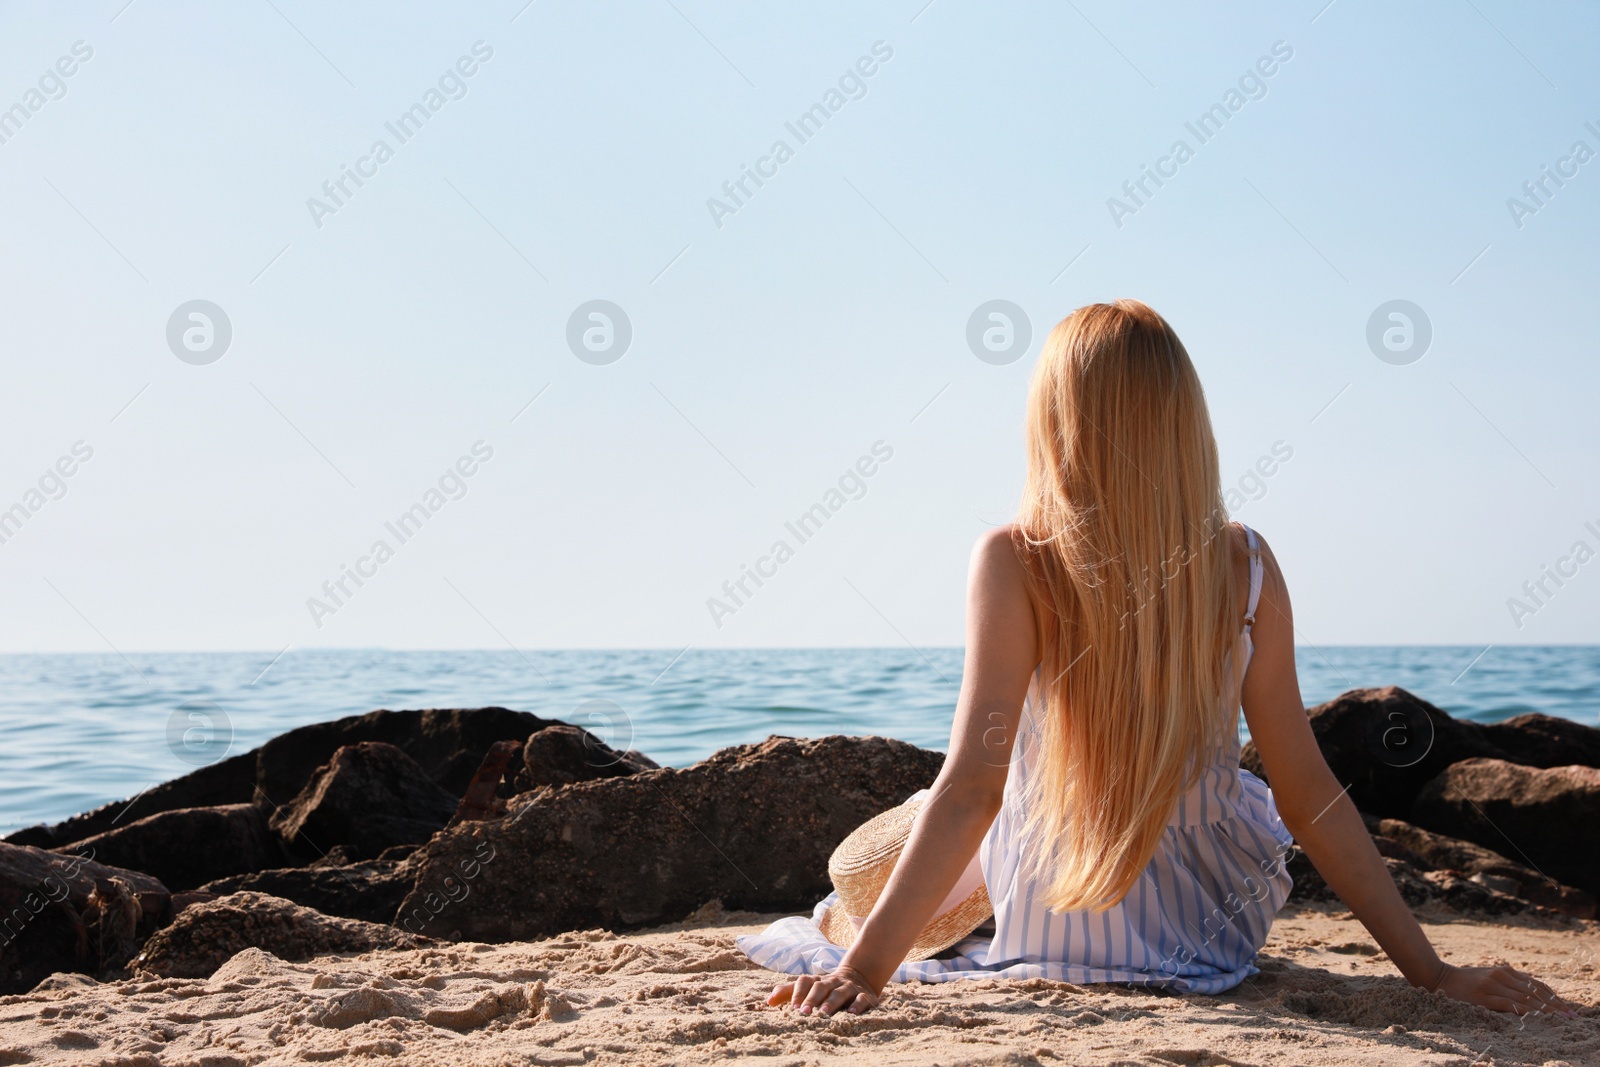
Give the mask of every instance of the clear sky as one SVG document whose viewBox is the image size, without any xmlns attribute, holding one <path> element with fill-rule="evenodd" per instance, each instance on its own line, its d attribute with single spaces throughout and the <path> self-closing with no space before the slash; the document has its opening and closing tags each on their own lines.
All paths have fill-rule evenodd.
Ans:
<svg viewBox="0 0 1600 1067">
<path fill-rule="evenodd" d="M 713 4 L 698 0 L 452 4 L 111 1 L 0 6 L 0 336 L 5 370 L 0 422 L 0 650 L 959 645 L 966 561 L 974 537 L 1013 514 L 1022 478 L 1021 415 L 1031 363 L 1049 326 L 1081 303 L 1131 295 L 1167 315 L 1201 369 L 1237 516 L 1264 531 L 1287 571 L 1303 640 L 1313 643 L 1588 643 L 1600 640 L 1600 389 L 1594 304 L 1600 273 L 1600 19 L 1592 5 L 1351 0 L 1213 5 L 893 3 Z M 1019 309 L 1031 339 L 1012 361 L 969 342 L 969 319 L 990 300 Z M 973 331 L 1003 349 L 1017 313 Z M 788 528 L 817 504 L 820 528 Z"/>
</svg>

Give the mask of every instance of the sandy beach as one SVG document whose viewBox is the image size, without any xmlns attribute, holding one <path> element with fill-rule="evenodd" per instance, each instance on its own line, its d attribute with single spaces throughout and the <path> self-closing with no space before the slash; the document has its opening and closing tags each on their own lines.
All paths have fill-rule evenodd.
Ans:
<svg viewBox="0 0 1600 1067">
<path fill-rule="evenodd" d="M 846 1062 L 865 1065 L 1050 1064 L 1119 1065 L 1337 1065 L 1382 1062 L 1391 1067 L 1600 1064 L 1600 924 L 1581 920 L 1484 922 L 1434 914 L 1425 927 L 1446 958 L 1457 963 L 1505 962 L 1542 976 L 1583 1009 L 1577 1017 L 1509 1017 L 1408 987 L 1347 911 L 1316 905 L 1285 908 L 1259 961 L 1260 974 L 1226 996 L 1177 996 L 1119 987 L 1082 987 L 1047 981 L 964 980 L 940 985 L 892 985 L 881 1008 L 862 1017 L 807 1018 L 763 1005 L 775 976 L 750 964 L 733 941 L 777 916 L 723 912 L 713 904 L 682 923 L 629 935 L 589 930 L 540 941 L 492 945 L 471 943 L 288 963 L 255 948 L 242 952 L 209 979 L 132 980 L 98 984 L 83 976 L 59 976 L 27 995 L 0 998 L 0 1063 L 120 1067 L 223 1067 L 330 1062 L 429 1064 L 444 1067 L 598 1063 L 705 1064 L 752 1056 L 777 1066 Z"/>
<path fill-rule="evenodd" d="M 864 1016 L 810 1017 L 763 1003 L 780 976 L 754 965 L 735 939 L 810 906 L 829 889 L 828 854 L 853 828 L 934 780 L 943 755 L 887 738 L 781 738 L 725 749 L 687 768 L 654 768 L 642 754 L 610 751 L 578 727 L 503 708 L 382 711 L 296 729 L 253 751 L 150 790 L 120 824 L 116 804 L 1 841 L 0 1063 L 97 1067 L 227 1067 L 343 1061 L 486 1067 L 579 1063 L 702 1064 L 749 1056 L 782 1066 L 849 1061 L 856 1064 L 1323 1065 L 1600 1065 L 1600 939 L 1591 851 L 1573 844 L 1600 802 L 1600 730 L 1538 715 L 1485 726 L 1458 721 L 1401 689 L 1355 690 L 1309 712 L 1321 747 L 1348 787 L 1400 892 L 1448 963 L 1510 966 L 1543 979 L 1580 1009 L 1576 1016 L 1500 1014 L 1411 987 L 1302 856 L 1288 861 L 1296 885 L 1257 961 L 1261 972 L 1222 996 L 991 977 L 888 987 L 883 1005 Z M 1436 738 L 1425 761 L 1400 769 L 1372 760 L 1366 729 L 1397 714 L 1428 725 Z M 308 834 L 339 851 L 311 862 L 297 848 Z M 1487 847 L 1503 828 L 1520 863 Z M 251 792 L 294 797 L 286 806 L 244 802 Z M 1481 829 L 1468 816 L 1484 809 L 1495 821 Z M 1434 829 L 1393 816 L 1403 810 Z"/>
</svg>

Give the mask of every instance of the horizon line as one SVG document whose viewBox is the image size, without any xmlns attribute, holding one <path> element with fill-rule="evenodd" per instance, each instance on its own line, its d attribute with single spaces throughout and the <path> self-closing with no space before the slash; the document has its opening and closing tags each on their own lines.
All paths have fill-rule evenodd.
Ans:
<svg viewBox="0 0 1600 1067">
<path fill-rule="evenodd" d="M 493 654 L 503 655 L 631 652 L 687 655 L 691 653 L 863 651 L 894 652 L 963 651 L 966 646 L 932 644 L 910 647 L 899 645 L 786 645 L 681 647 L 644 645 L 636 646 L 583 646 L 531 648 L 348 646 L 316 646 L 275 650 L 265 648 L 100 650 L 72 649 L 0 650 L 0 657 L 43 656 L 104 656 L 114 658 L 125 655 L 265 655 L 283 657 L 299 653 Z M 1489 648 L 1526 649 L 1551 648 L 1576 649 L 1600 649 L 1600 642 L 1438 642 L 1370 643 L 1321 642 L 1315 645 L 1297 642 L 1296 650 L 1337 649 L 1481 649 L 1486 652 Z"/>
</svg>

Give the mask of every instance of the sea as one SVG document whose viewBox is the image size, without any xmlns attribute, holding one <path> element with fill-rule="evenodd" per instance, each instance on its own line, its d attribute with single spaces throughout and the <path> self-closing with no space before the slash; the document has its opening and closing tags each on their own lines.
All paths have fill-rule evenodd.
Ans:
<svg viewBox="0 0 1600 1067">
<path fill-rule="evenodd" d="M 904 649 L 529 651 L 292 650 L 282 653 L 16 654 L 0 657 L 0 833 L 61 818 L 120 799 L 229 755 L 240 753 L 294 727 L 378 709 L 503 706 L 584 725 L 617 749 L 637 748 L 664 766 L 686 766 L 726 746 L 761 741 L 769 736 L 882 735 L 945 750 L 963 673 L 960 648 Z M 1532 710 L 1600 726 L 1600 646 L 1339 646 L 1296 650 L 1303 699 L 1309 707 L 1356 687 L 1399 685 L 1459 717 L 1487 724 Z"/>
</svg>

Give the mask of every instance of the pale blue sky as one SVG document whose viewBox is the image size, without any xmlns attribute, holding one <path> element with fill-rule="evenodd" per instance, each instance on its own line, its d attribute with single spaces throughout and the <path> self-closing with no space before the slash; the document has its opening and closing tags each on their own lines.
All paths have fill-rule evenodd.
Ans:
<svg viewBox="0 0 1600 1067">
<path fill-rule="evenodd" d="M 1506 601 L 1582 541 L 1600 550 L 1595 318 L 1600 160 L 1562 165 L 1577 140 L 1600 152 L 1600 17 L 1591 6 L 1463 2 L 1180 5 L 934 3 L 751 5 L 655 0 L 619 4 L 329 5 L 290 1 L 108 3 L 0 6 L 0 105 L 40 103 L 0 145 L 0 303 L 7 388 L 0 392 L 0 507 L 30 512 L 0 547 L 0 650 L 562 647 L 960 644 L 966 553 L 977 534 L 1014 512 L 1022 474 L 1021 410 L 1037 344 L 1056 320 L 1085 301 L 1138 296 L 1170 318 L 1202 371 L 1230 483 L 1275 449 L 1292 452 L 1237 514 L 1269 537 L 1286 569 L 1307 643 L 1552 643 L 1600 641 L 1600 559 L 1584 564 L 1516 626 Z M 1014 302 L 1032 321 L 1032 348 L 1008 366 L 980 361 L 966 345 L 968 316 L 994 298 Z M 1434 339 L 1421 360 L 1393 366 L 1368 349 L 1368 317 L 1392 298 L 1424 308 Z M 633 339 L 620 360 L 596 366 L 567 348 L 568 317 L 595 298 L 625 309 Z M 167 347 L 168 317 L 196 298 L 225 309 L 233 340 L 215 363 L 187 364 Z M 385 529 L 481 440 L 493 454 L 406 544 Z M 892 454 L 804 545 L 785 530 L 880 441 Z M 1277 46 L 1293 53 L 1205 145 L 1185 129 Z M 1106 203 L 1183 138 L 1195 153 L 1119 228 Z M 306 202 L 382 138 L 394 152 L 319 228 Z M 478 43 L 481 59 L 406 144 L 386 129 Z M 706 202 L 783 139 L 794 152 L 733 215 L 715 219 Z M 878 45 L 882 59 L 805 144 L 786 129 Z M 734 612 L 715 620 L 706 603 L 783 538 L 794 551 Z M 382 539 L 395 553 L 315 622 L 307 602 Z M 1545 166 L 1578 169 L 1520 228 L 1506 205 Z M 93 451 L 51 500 L 28 492 L 80 440 Z M 93 53 L 58 83 L 47 73 L 80 42 Z"/>
</svg>

